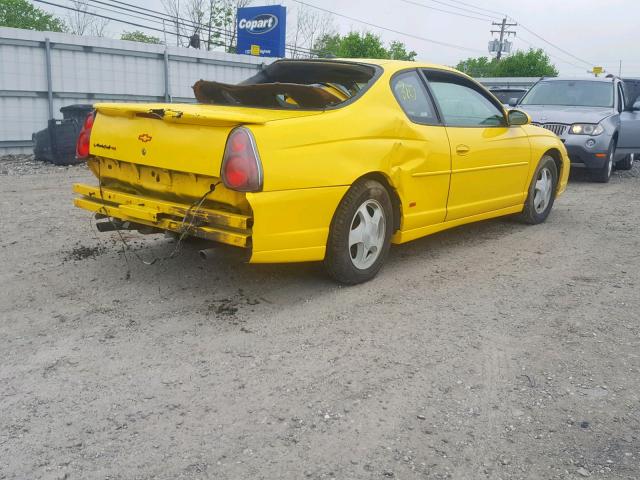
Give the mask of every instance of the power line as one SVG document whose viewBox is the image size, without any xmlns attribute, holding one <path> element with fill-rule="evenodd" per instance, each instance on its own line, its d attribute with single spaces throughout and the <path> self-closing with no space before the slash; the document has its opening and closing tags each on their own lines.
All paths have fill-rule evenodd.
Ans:
<svg viewBox="0 0 640 480">
<path fill-rule="evenodd" d="M 418 6 L 423 8 L 437 11 L 462 17 L 464 17 L 485 22 L 489 21 L 489 18 L 483 18 L 469 15 L 457 12 L 450 11 L 430 6 L 411 0 L 399 0 L 402 2 L 413 5 Z"/>
<path fill-rule="evenodd" d="M 130 7 L 145 11 L 147 16 L 159 19 L 156 23 L 164 22 L 168 22 L 173 25 L 187 27 L 197 30 L 205 31 L 209 29 L 209 25 L 204 24 L 188 19 L 181 17 L 175 17 L 169 14 L 146 8 L 132 5 L 116 0 L 108 0 L 113 3 L 106 3 L 100 0 L 87 0 L 91 2 L 97 3 L 124 10 L 128 12 L 142 13 L 127 7 Z M 219 27 L 212 26 L 210 30 L 228 39 L 233 39 L 234 35 Z M 302 47 L 296 47 L 287 43 L 287 47 L 290 51 L 295 50 L 304 54 L 313 55 L 313 50 Z M 93 5 L 96 8 L 108 10 L 104 7 Z M 115 3 L 126 6 L 113 5 Z"/>
<path fill-rule="evenodd" d="M 195 29 L 207 29 L 210 27 L 179 17 L 174 17 L 166 13 L 134 5 L 117 0 L 109 0 L 114 3 L 109 3 L 99 0 L 89 0 L 89 1 L 125 11 L 130 17 L 158 24 L 169 22 L 173 25 L 187 27 Z M 297 3 L 379 29 L 451 48 L 482 53 L 482 51 L 419 36 L 403 32 L 367 22 L 298 0 L 292 0 Z M 34 1 L 56 7 L 96 16 L 102 18 L 129 25 L 162 33 L 167 33 L 165 28 L 159 28 L 105 15 L 51 2 L 44 0 L 34 0 Z M 590 66 L 594 64 L 572 54 L 564 49 L 547 40 L 524 25 L 520 24 L 522 28 L 540 40 L 562 52 L 566 55 Z M 463 14 L 430 7 L 412 0 L 401 0 L 401 1 L 419 6 L 436 10 L 451 14 L 486 21 L 483 19 Z M 299 52 L 310 56 L 315 54 L 313 49 L 302 47 L 297 47 L 287 44 L 287 50 Z M 214 32 L 229 39 L 234 36 L 217 27 L 212 27 Z M 555 56 L 547 52 L 549 56 L 576 68 L 583 69 L 573 63 Z M 495 11 L 474 6 L 470 4 L 456 0 L 448 0 L 450 1 L 489 12 Z M 102 6 L 92 5 L 96 8 L 116 14 L 122 13 Z M 189 36 L 176 31 L 170 34 L 189 39 Z M 143 18 L 130 13 L 142 13 L 151 18 Z M 437 0 L 428 0 L 446 5 L 445 3 Z M 529 41 L 530 46 L 535 47 Z"/>
<path fill-rule="evenodd" d="M 44 0 L 32 0 L 36 2 L 97 17 L 137 27 L 162 33 L 167 33 L 165 28 L 162 29 L 151 26 L 133 22 L 95 12 L 91 12 L 66 5 L 59 4 Z M 146 21 L 158 24 L 163 24 L 163 21 L 168 21 L 175 25 L 185 26 L 196 29 L 201 28 L 208 28 L 208 26 L 189 21 L 185 22 L 181 17 L 174 17 L 164 18 L 151 15 L 147 15 L 151 17 L 159 18 L 160 20 L 145 19 Z M 301 53 L 311 55 L 315 54 L 312 50 L 301 47 L 294 47 L 287 45 L 287 49 L 290 51 L 294 50 Z M 134 10 L 128 9 L 96 0 L 88 0 L 90 1 L 133 12 L 139 13 Z M 232 39 L 232 35 L 214 26 L 213 30 L 221 35 Z M 183 34 L 176 30 L 170 34 L 190 40 L 191 36 Z M 119 12 L 97 5 L 91 5 L 95 8 L 119 14 Z M 162 12 L 158 12 L 150 9 L 142 9 L 151 12 L 157 13 L 162 15 Z M 140 17 L 131 15 L 127 14 L 134 18 L 143 19 Z M 132 6 L 136 8 L 143 8 L 139 7 Z"/>
<path fill-rule="evenodd" d="M 175 25 L 185 26 L 196 29 L 209 28 L 208 25 L 202 24 L 189 19 L 184 19 L 183 17 L 175 16 L 162 12 L 138 6 L 115 0 L 110 0 L 111 4 L 100 0 L 84 0 L 105 5 L 125 11 L 144 14 L 150 17 L 155 18 L 163 22 L 168 22 Z M 228 37 L 232 37 L 232 35 L 221 28 L 212 26 L 212 31 Z M 93 5 L 96 8 L 107 10 L 109 10 L 104 7 Z M 114 3 L 119 4 L 121 5 L 114 5 Z"/>
<path fill-rule="evenodd" d="M 292 0 L 299 4 L 312 8 L 372 27 L 424 41 L 462 50 L 484 53 L 483 51 L 439 41 L 399 31 L 371 23 L 314 5 L 301 0 Z M 527 27 L 519 23 L 522 28 L 539 39 L 574 59 L 591 66 L 593 64 L 574 55 L 540 36 Z M 457 0 L 448 0 L 452 2 L 493 13 L 500 13 L 496 11 L 479 7 L 468 3 Z M 408 3 L 427 8 L 443 11 L 442 9 L 437 9 L 412 0 L 399 0 Z M 477 20 L 482 20 L 478 17 L 473 17 L 454 12 L 444 11 L 446 13 L 473 18 Z M 446 5 L 445 3 L 438 0 L 429 0 L 434 1 Z M 516 20 L 511 16 L 507 15 L 507 17 Z"/>
<path fill-rule="evenodd" d="M 543 37 L 524 25 L 515 18 L 513 16 L 507 15 L 507 17 L 519 23 L 520 27 L 535 37 L 560 51 L 572 58 L 590 66 L 594 65 L 593 63 L 576 56 L 566 50 L 551 42 L 547 40 Z M 486 12 L 493 13 L 499 13 L 499 12 L 474 5 L 464 2 L 460 0 L 447 0 L 454 3 L 472 7 Z"/>
<path fill-rule="evenodd" d="M 149 12 L 157 13 L 158 15 L 153 15 L 146 13 L 147 17 L 142 17 L 134 16 L 127 12 L 126 15 L 152 22 L 157 24 L 167 22 L 173 25 L 184 26 L 198 30 L 204 27 L 208 29 L 208 26 L 194 22 L 190 20 L 179 17 L 174 17 L 167 15 L 168 19 L 160 15 L 166 15 L 161 12 L 159 12 L 147 9 L 143 9 Z M 142 12 L 117 5 L 115 5 L 98 0 L 85 0 L 93 3 L 106 5 L 120 10 L 112 10 L 102 6 L 96 5 L 92 5 L 93 8 L 108 11 L 119 14 L 125 14 L 123 11 L 143 14 Z M 212 27 L 212 31 L 228 38 L 232 38 L 231 34 L 217 27 Z M 150 20 L 148 17 L 154 18 L 158 20 Z M 92 12 L 85 12 L 91 16 Z"/>
<path fill-rule="evenodd" d="M 527 27 L 520 22 L 519 26 L 526 31 L 540 40 L 548 44 L 572 58 L 581 62 L 589 66 L 593 66 L 595 64 L 585 60 L 572 54 L 564 49 L 545 39 L 541 36 L 537 34 Z"/>
<path fill-rule="evenodd" d="M 162 12 L 155 12 L 150 10 L 144 9 L 148 12 L 156 13 L 159 15 L 150 15 L 147 13 L 143 12 L 141 7 L 134 6 L 125 4 L 134 8 L 128 8 L 124 6 L 117 5 L 98 0 L 85 0 L 85 2 L 91 2 L 95 4 L 107 5 L 107 6 L 118 9 L 117 11 L 109 10 L 103 6 L 93 5 L 93 7 L 109 11 L 116 13 L 122 13 L 123 11 L 130 12 L 138 14 L 145 14 L 150 17 L 166 21 L 170 21 L 175 23 L 176 17 L 163 16 L 159 16 Z M 86 13 L 91 14 L 91 11 Z M 113 2 L 116 3 L 122 3 L 120 2 Z"/>
<path fill-rule="evenodd" d="M 133 13 L 126 13 L 127 17 L 134 18 L 146 21 L 150 21 L 154 23 L 161 23 L 160 21 L 154 20 L 149 20 L 149 17 L 155 18 L 159 18 L 152 15 L 148 15 L 144 17 L 137 15 L 131 14 L 136 13 L 142 15 L 143 13 L 138 11 L 125 9 L 117 6 L 104 3 L 104 5 L 112 6 L 115 8 L 122 8 L 119 10 L 115 10 L 102 6 L 96 5 L 92 5 L 92 7 L 105 11 L 118 14 L 124 14 L 122 10 L 127 10 L 127 12 L 131 12 Z M 96 0 L 88 0 L 86 1 L 98 3 L 103 3 Z M 92 12 L 86 11 L 85 13 L 88 15 L 92 15 Z M 173 19 L 172 23 L 175 24 L 175 19 Z"/>
<path fill-rule="evenodd" d="M 381 26 L 342 14 L 311 4 L 305 2 L 301 0 L 292 0 L 296 3 L 340 17 L 375 28 L 397 34 L 423 41 L 451 48 L 473 52 L 477 53 L 478 52 L 482 53 L 482 51 L 477 49 L 461 46 L 423 37 Z"/>
<path fill-rule="evenodd" d="M 435 3 L 466 12 L 471 13 L 475 15 L 479 15 L 493 19 L 497 19 L 502 18 L 495 15 L 491 15 L 477 11 L 455 5 L 453 5 L 450 3 L 439 0 L 425 0 L 430 2 Z"/>
<path fill-rule="evenodd" d="M 234 35 L 219 27 L 211 26 L 207 24 L 203 24 L 193 20 L 177 16 L 177 17 L 167 13 L 147 8 L 129 4 L 118 0 L 106 0 L 112 3 L 106 3 L 100 0 L 87 0 L 95 3 L 99 3 L 131 12 L 141 13 L 130 9 L 132 8 L 147 12 L 146 15 L 160 19 L 163 23 L 166 21 L 173 25 L 185 26 L 197 30 L 205 31 L 210 29 L 214 32 L 229 39 L 233 39 Z M 303 47 L 290 44 L 286 44 L 286 48 L 290 51 L 294 51 L 310 55 L 316 54 L 315 51 L 310 48 Z M 113 3 L 119 4 L 124 6 L 113 5 Z M 99 7 L 94 5 L 95 8 L 105 8 Z"/>
<path fill-rule="evenodd" d="M 162 16 L 166 20 L 175 21 L 176 17 L 167 13 L 135 5 L 125 2 L 117 0 L 109 0 L 114 3 L 122 5 L 124 6 L 119 8 L 129 7 L 137 9 L 137 10 L 156 14 Z M 92 1 L 98 1 L 96 0 L 89 0 Z"/>
<path fill-rule="evenodd" d="M 449 1 L 454 3 L 463 5 L 479 10 L 499 15 L 501 17 L 502 17 L 506 14 L 504 12 L 500 12 L 493 10 L 487 9 L 483 7 L 479 7 L 459 0 L 449 0 Z"/>
<path fill-rule="evenodd" d="M 161 20 L 169 22 L 174 25 L 177 23 L 183 26 L 189 26 L 194 29 L 209 30 L 209 25 L 199 23 L 189 19 L 185 19 L 182 17 L 175 17 L 165 12 L 129 4 L 125 2 L 117 0 L 106 0 L 110 2 L 125 5 L 122 7 L 115 5 L 109 5 L 115 8 L 121 8 L 129 11 L 133 11 L 125 7 L 131 7 L 148 13 L 155 14 L 156 18 L 161 18 Z M 290 51 L 298 52 L 309 55 L 313 55 L 317 52 L 311 48 L 302 47 L 291 44 L 286 44 L 286 48 Z M 223 29 L 219 27 L 212 26 L 211 29 L 230 39 L 233 38 L 233 34 L 229 33 Z M 100 3 L 104 3 L 103 1 L 97 0 L 88 0 L 90 1 Z M 179 21 L 175 22 L 177 18 Z"/>
<path fill-rule="evenodd" d="M 577 65 L 576 64 L 545 51 L 546 54 L 551 58 L 562 63 L 569 65 L 575 68 L 580 70 L 584 70 L 584 67 Z M 532 48 L 536 48 L 537 49 L 541 47 L 535 45 L 520 35 L 520 36 L 517 38 L 527 44 Z"/>
<path fill-rule="evenodd" d="M 76 8 L 64 5 L 58 4 L 44 0 L 32 0 L 38 3 L 46 4 L 52 6 L 69 10 L 87 14 L 101 18 L 118 22 L 146 29 L 160 32 L 164 32 L 163 30 L 157 28 L 128 21 L 108 16 L 93 12 L 89 12 Z M 176 34 L 182 37 L 189 38 L 188 36 L 180 34 L 176 32 Z"/>
</svg>

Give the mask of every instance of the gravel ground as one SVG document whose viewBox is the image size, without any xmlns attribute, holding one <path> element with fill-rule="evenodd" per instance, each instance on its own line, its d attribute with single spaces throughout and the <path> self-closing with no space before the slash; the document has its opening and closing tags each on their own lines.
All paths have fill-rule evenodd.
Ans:
<svg viewBox="0 0 640 480">
<path fill-rule="evenodd" d="M 0 160 L 0 279 L 0 479 L 332 479 L 574 479 L 640 479 L 640 168 L 616 174 L 608 185 L 589 183 L 577 172 L 546 224 L 530 228 L 505 218 L 466 226 L 393 248 L 387 265 L 373 282 L 344 289 L 325 278 L 319 265 L 244 266 L 222 256 L 207 263 L 198 258 L 196 245 L 186 244 L 179 257 L 146 265 L 138 260 L 166 256 L 175 246 L 165 237 L 126 234 L 132 248 L 125 257 L 117 234 L 97 234 L 88 213 L 71 207 L 71 183 L 92 180 L 85 167 L 55 167 L 16 157 Z"/>
</svg>

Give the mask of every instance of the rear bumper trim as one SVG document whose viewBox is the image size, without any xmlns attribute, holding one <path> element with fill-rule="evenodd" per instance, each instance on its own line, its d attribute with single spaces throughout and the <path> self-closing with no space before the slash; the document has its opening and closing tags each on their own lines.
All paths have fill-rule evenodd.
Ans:
<svg viewBox="0 0 640 480">
<path fill-rule="evenodd" d="M 75 206 L 92 212 L 165 230 L 181 233 L 185 227 L 190 225 L 188 234 L 209 240 L 239 247 L 251 247 L 251 216 L 200 207 L 197 212 L 191 212 L 184 225 L 183 220 L 189 209 L 188 205 L 181 204 L 129 194 L 106 188 L 102 188 L 80 184 L 75 184 L 73 188 L 74 192 L 82 196 L 74 199 Z"/>
</svg>

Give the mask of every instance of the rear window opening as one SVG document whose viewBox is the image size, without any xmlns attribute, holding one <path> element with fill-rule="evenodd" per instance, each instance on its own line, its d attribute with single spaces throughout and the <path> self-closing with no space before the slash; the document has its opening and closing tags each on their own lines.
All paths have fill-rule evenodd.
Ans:
<svg viewBox="0 0 640 480">
<path fill-rule="evenodd" d="M 193 89 L 198 103 L 233 106 L 300 110 L 336 108 L 354 100 L 365 92 L 380 74 L 381 68 L 370 65 L 333 61 L 309 61 L 282 60 L 273 63 L 255 75 L 237 85 L 201 80 L 195 83 Z"/>
</svg>

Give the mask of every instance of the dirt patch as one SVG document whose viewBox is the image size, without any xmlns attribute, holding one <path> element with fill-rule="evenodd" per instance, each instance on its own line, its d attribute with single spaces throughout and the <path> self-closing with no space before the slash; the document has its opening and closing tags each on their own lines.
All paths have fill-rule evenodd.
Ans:
<svg viewBox="0 0 640 480">
<path fill-rule="evenodd" d="M 75 246 L 71 249 L 63 252 L 63 261 L 81 261 L 87 259 L 95 259 L 99 256 L 105 253 L 107 249 L 104 245 L 88 246 L 84 245 L 80 242 L 77 242 Z"/>
<path fill-rule="evenodd" d="M 472 479 L 640 479 L 640 324 L 640 170 L 637 164 L 632 172 L 615 172 L 610 184 L 593 184 L 577 171 L 545 224 L 531 227 L 506 219 L 469 225 L 391 249 L 389 260 L 376 280 L 346 289 L 327 280 L 320 265 L 243 265 L 223 254 L 203 263 L 196 245 L 186 244 L 178 256 L 146 265 L 131 254 L 125 260 L 117 233 L 98 234 L 89 213 L 72 207 L 71 183 L 93 181 L 85 168 L 66 167 L 0 175 L 0 219 L 4 219 L 0 255 L 0 479 L 110 478 L 215 479 Z M 122 233 L 142 259 L 166 258 L 176 246 L 165 237 Z"/>
</svg>

